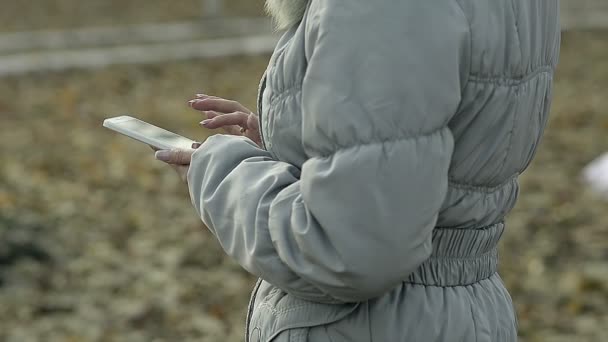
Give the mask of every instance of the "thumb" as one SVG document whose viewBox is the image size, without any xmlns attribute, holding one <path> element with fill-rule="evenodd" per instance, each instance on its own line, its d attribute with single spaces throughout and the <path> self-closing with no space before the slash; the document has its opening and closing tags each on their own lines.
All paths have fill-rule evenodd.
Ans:
<svg viewBox="0 0 608 342">
<path fill-rule="evenodd" d="M 187 150 L 183 149 L 178 149 L 174 150 L 160 150 L 155 153 L 155 159 L 171 164 L 186 165 L 190 164 L 191 160 L 192 151 Z"/>
</svg>

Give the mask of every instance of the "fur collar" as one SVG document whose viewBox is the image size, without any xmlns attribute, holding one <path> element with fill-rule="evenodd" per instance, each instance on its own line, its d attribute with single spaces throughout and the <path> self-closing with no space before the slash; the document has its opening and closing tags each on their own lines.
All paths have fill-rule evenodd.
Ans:
<svg viewBox="0 0 608 342">
<path fill-rule="evenodd" d="M 266 11 L 273 19 L 278 30 L 282 30 L 287 29 L 301 21 L 302 18 L 309 0 L 266 0 Z"/>
</svg>

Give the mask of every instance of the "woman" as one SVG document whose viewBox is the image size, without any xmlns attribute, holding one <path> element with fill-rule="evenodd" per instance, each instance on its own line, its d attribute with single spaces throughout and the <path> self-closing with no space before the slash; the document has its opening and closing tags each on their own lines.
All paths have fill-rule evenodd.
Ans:
<svg viewBox="0 0 608 342">
<path fill-rule="evenodd" d="M 194 151 L 162 151 L 157 158 L 173 164 L 190 164 L 187 179 L 193 205 L 225 250 L 247 270 L 261 279 L 253 293 L 247 327 L 248 341 L 517 341 L 517 325 L 512 303 L 497 272 L 497 244 L 504 230 L 504 217 L 514 206 L 518 192 L 517 177 L 529 164 L 539 143 L 550 107 L 553 74 L 558 57 L 560 39 L 558 1 L 394 0 L 273 0 L 267 4 L 285 30 L 260 86 L 259 117 L 236 103 L 202 94 L 190 106 L 207 113 L 206 128 L 226 127 L 232 135 L 215 135 Z"/>
</svg>

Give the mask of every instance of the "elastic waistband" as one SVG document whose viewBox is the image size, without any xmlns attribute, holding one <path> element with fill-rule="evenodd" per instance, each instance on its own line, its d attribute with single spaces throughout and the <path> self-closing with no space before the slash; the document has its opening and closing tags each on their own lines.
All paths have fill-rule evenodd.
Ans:
<svg viewBox="0 0 608 342">
<path fill-rule="evenodd" d="M 502 222 L 482 228 L 436 228 L 433 233 L 433 252 L 430 258 L 426 261 L 406 279 L 405 283 L 445 287 L 470 285 L 490 277 L 497 272 L 498 262 L 498 254 L 497 245 L 504 231 L 504 223 Z"/>
</svg>

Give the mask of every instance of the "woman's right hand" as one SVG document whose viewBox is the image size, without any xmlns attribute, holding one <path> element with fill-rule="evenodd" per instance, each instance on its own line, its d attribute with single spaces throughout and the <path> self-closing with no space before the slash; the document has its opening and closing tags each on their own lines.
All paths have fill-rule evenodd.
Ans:
<svg viewBox="0 0 608 342">
<path fill-rule="evenodd" d="M 259 146 L 263 146 L 261 137 L 259 131 L 259 125 L 258 116 L 238 102 L 204 94 L 197 94 L 196 97 L 188 102 L 193 109 L 200 111 L 206 116 L 206 120 L 199 122 L 203 127 L 211 129 L 223 128 L 225 132 L 231 135 L 244 136 L 252 140 Z"/>
</svg>

